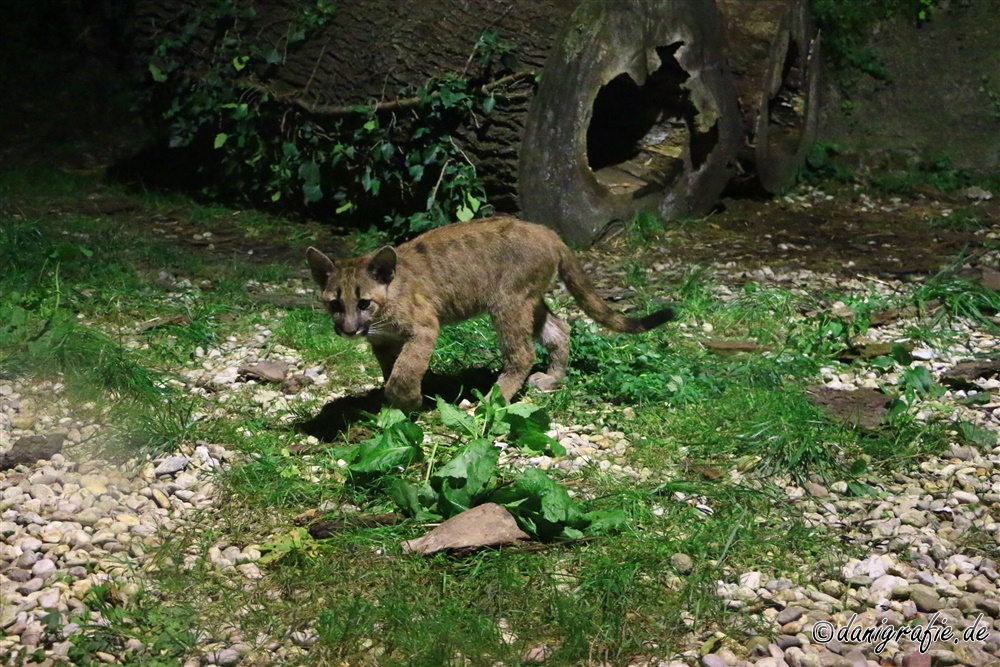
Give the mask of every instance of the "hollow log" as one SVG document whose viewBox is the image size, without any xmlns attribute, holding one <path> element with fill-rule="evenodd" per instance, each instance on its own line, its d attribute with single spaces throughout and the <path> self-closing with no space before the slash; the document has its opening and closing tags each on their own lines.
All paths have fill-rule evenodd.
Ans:
<svg viewBox="0 0 1000 667">
<path fill-rule="evenodd" d="M 584 245 L 593 241 L 610 221 L 630 218 L 640 211 L 654 211 L 665 217 L 696 216 L 711 210 L 733 173 L 731 165 L 744 139 L 735 89 L 725 65 L 723 17 L 712 0 L 586 0 L 572 16 L 543 71 L 542 80 L 528 116 L 519 169 L 520 199 L 526 218 L 552 226 L 573 244 Z"/>
<path fill-rule="evenodd" d="M 792 186 L 818 133 L 822 64 L 820 40 L 811 19 L 807 0 L 716 0 L 726 20 L 727 36 L 727 59 L 737 87 L 746 141 L 739 157 L 740 172 L 733 178 L 735 188 L 779 192 Z"/>
<path fill-rule="evenodd" d="M 565 0 L 342 0 L 330 19 L 306 29 L 304 41 L 290 37 L 302 28 L 303 5 L 289 0 L 238 0 L 238 8 L 253 7 L 256 19 L 197 23 L 210 5 L 193 0 L 139 0 L 135 25 L 142 52 L 151 53 L 159 39 L 195 32 L 183 54 L 185 71 L 197 74 L 214 55 L 213 45 L 236 34 L 254 55 L 246 68 L 246 84 L 296 112 L 285 117 L 293 124 L 309 117 L 325 129 L 356 113 L 355 105 L 374 106 L 402 136 L 420 125 L 406 124 L 419 100 L 414 91 L 429 80 L 459 75 L 495 95 L 495 107 L 488 115 L 478 111 L 446 130 L 474 166 L 496 211 L 517 212 L 555 228 L 574 244 L 589 244 L 609 221 L 647 210 L 669 217 L 701 215 L 712 208 L 727 181 L 773 192 L 791 185 L 816 134 L 819 43 L 809 19 L 806 0 Z M 484 66 L 473 54 L 475 42 L 487 31 L 496 32 L 500 43 L 513 47 L 503 62 Z M 537 94 L 534 73 L 543 71 Z M 269 48 L 278 58 L 261 58 Z"/>
</svg>

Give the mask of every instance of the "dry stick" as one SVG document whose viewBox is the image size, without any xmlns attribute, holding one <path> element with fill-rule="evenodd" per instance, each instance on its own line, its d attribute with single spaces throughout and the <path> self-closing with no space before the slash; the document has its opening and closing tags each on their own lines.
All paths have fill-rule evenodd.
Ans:
<svg viewBox="0 0 1000 667">
<path fill-rule="evenodd" d="M 322 46 L 321 51 L 315 62 L 314 66 L 306 83 L 302 90 L 303 94 L 310 88 L 313 81 L 317 72 L 321 61 L 323 56 L 325 55 L 325 50 L 327 45 L 325 42 Z"/>
<path fill-rule="evenodd" d="M 481 34 L 484 34 L 505 18 L 513 9 L 513 5 L 511 5 L 498 17 L 487 26 L 486 27 Z M 469 55 L 461 75 L 463 78 L 466 74 L 474 56 L 478 48 L 478 39 L 477 44 L 473 46 L 473 48 Z"/>
<path fill-rule="evenodd" d="M 425 97 L 417 96 L 393 100 L 388 102 L 380 102 L 371 106 L 359 105 L 329 105 L 312 103 L 298 97 L 287 99 L 290 103 L 294 104 L 315 115 L 334 116 L 352 115 L 364 111 L 372 110 L 376 112 L 404 110 L 418 106 L 427 101 L 440 98 L 440 92 L 436 91 Z M 535 77 L 535 73 L 531 71 L 522 71 L 501 78 L 480 87 L 480 92 L 487 95 L 499 87 Z M 275 99 L 282 99 L 282 95 L 253 80 L 246 80 L 241 83 L 262 92 L 270 95 Z M 507 97 L 513 98 L 522 96 L 522 94 L 507 95 Z"/>
<path fill-rule="evenodd" d="M 448 165 L 452 160 L 452 158 L 448 157 L 442 166 L 439 176 L 428 198 L 427 208 L 430 209 L 431 206 L 436 199 L 436 195 Z"/>
</svg>

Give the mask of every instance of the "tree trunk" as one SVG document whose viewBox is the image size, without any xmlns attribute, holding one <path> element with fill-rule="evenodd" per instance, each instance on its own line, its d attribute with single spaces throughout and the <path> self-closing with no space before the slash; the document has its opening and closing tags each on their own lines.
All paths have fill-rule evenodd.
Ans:
<svg viewBox="0 0 1000 667">
<path fill-rule="evenodd" d="M 534 90 L 534 72 L 541 69 L 557 33 L 580 0 L 344 0 L 336 2 L 333 15 L 324 25 L 306 30 L 306 40 L 294 43 L 289 37 L 301 28 L 301 4 L 290 0 L 251 1 L 257 17 L 252 26 L 254 33 L 241 35 L 243 39 L 276 48 L 281 61 L 274 65 L 251 62 L 252 84 L 268 92 L 279 102 L 300 107 L 322 122 L 351 115 L 351 106 L 379 104 L 389 114 L 399 114 L 401 122 L 409 107 L 396 105 L 400 100 L 411 101 L 418 88 L 430 80 L 457 75 L 485 85 L 512 72 L 520 74 L 496 92 L 496 105 L 488 116 L 477 115 L 469 125 L 456 128 L 455 139 L 476 166 L 492 204 L 497 210 L 515 212 L 518 150 L 525 115 Z M 149 52 L 162 32 L 180 34 L 204 4 L 191 0 L 141 0 L 136 28 L 142 50 Z M 495 32 L 500 50 L 513 49 L 486 68 L 480 66 L 484 48 L 473 54 L 478 40 L 485 32 Z M 193 43 L 191 69 L 197 71 L 199 58 L 210 58 L 214 26 L 204 26 Z"/>
<path fill-rule="evenodd" d="M 727 57 L 738 91 L 746 141 L 739 160 L 741 171 L 734 179 L 733 185 L 739 188 L 779 192 L 793 185 L 811 146 L 815 142 L 819 119 L 821 70 L 820 39 L 811 21 L 807 0 L 716 0 L 726 19 L 728 44 Z"/>
<path fill-rule="evenodd" d="M 496 211 L 523 212 L 526 217 L 553 227 L 574 244 L 589 244 L 609 222 L 649 210 L 665 217 L 696 216 L 709 211 L 729 181 L 773 192 L 790 186 L 815 136 L 818 104 L 819 42 L 809 21 L 807 0 L 427 0 L 342 0 L 328 20 L 310 23 L 303 4 L 288 0 L 240 0 L 239 9 L 254 8 L 256 19 L 198 23 L 208 4 L 194 0 L 139 0 L 136 32 L 147 53 L 165 36 L 194 35 L 182 51 L 185 71 L 197 74 L 214 55 L 214 44 L 235 34 L 253 56 L 246 67 L 246 84 L 299 113 L 286 115 L 291 124 L 311 118 L 327 129 L 356 114 L 355 105 L 373 106 L 402 136 L 419 126 L 408 123 L 419 100 L 415 92 L 429 80 L 460 77 L 494 95 L 496 105 L 488 115 L 477 110 L 446 130 L 476 170 Z M 494 45 L 476 47 L 477 40 L 487 31 L 498 34 Z M 497 53 L 488 65 L 479 59 L 490 47 Z M 545 69 L 536 95 L 534 73 Z"/>
<path fill-rule="evenodd" d="M 654 211 L 665 217 L 700 215 L 711 209 L 732 174 L 731 165 L 743 140 L 736 90 L 725 67 L 723 18 L 712 0 L 586 0 L 573 15 L 545 66 L 541 83 L 528 117 L 519 170 L 520 199 L 527 218 L 553 227 L 573 244 L 584 245 L 593 241 L 610 221 L 630 218 L 640 211 Z"/>
</svg>

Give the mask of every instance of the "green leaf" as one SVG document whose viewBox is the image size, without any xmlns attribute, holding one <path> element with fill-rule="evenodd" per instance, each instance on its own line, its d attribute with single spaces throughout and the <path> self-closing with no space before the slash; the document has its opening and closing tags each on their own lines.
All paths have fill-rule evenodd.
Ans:
<svg viewBox="0 0 1000 667">
<path fill-rule="evenodd" d="M 890 355 L 896 362 L 903 366 L 908 366 L 913 360 L 912 356 L 905 346 L 899 343 L 892 344 Z"/>
<path fill-rule="evenodd" d="M 549 539 L 561 535 L 566 527 L 582 530 L 588 526 L 587 520 L 565 490 L 539 469 L 531 468 L 520 475 L 512 486 L 503 488 L 493 494 L 491 500 L 505 506 L 518 520 L 524 530 L 535 534 L 542 539 Z"/>
<path fill-rule="evenodd" d="M 628 523 L 628 518 L 625 512 L 621 510 L 596 510 L 585 514 L 584 517 L 589 523 L 585 531 L 587 535 L 591 535 L 606 534 L 624 527 Z"/>
<path fill-rule="evenodd" d="M 965 397 L 958 400 L 957 403 L 963 405 L 984 405 L 989 403 L 991 399 L 991 394 L 987 391 L 981 391 L 976 393 L 970 394 Z"/>
<path fill-rule="evenodd" d="M 276 64 L 281 63 L 283 59 L 281 53 L 276 49 L 278 48 L 273 48 L 265 57 L 265 62 L 268 64 Z"/>
<path fill-rule="evenodd" d="M 214 148 L 217 149 L 221 148 L 225 143 L 229 136 L 225 133 L 218 133 L 215 138 L 214 143 Z"/>
<path fill-rule="evenodd" d="M 474 212 L 466 206 L 463 205 L 457 209 L 456 213 L 456 217 L 459 221 L 464 222 L 471 220 L 474 216 Z"/>
<path fill-rule="evenodd" d="M 563 456 L 566 452 L 565 448 L 545 433 L 550 429 L 550 418 L 544 409 L 524 403 L 516 403 L 507 407 L 500 419 L 510 426 L 510 438 L 513 444 L 543 453 L 548 447 L 555 456 Z"/>
<path fill-rule="evenodd" d="M 154 64 L 150 63 L 149 68 L 150 73 L 154 81 L 154 82 L 161 83 L 166 82 L 168 77 Z"/>
<path fill-rule="evenodd" d="M 436 505 L 438 496 L 428 483 L 418 487 L 400 478 L 393 478 L 386 490 L 388 495 L 404 515 L 422 521 L 437 520 L 444 518 L 430 509 Z"/>
<path fill-rule="evenodd" d="M 378 428 L 384 430 L 396 424 L 408 421 L 407 415 L 400 410 L 393 408 L 384 408 L 378 415 L 376 419 L 376 424 Z"/>
<path fill-rule="evenodd" d="M 299 176 L 303 181 L 302 187 L 304 202 L 307 204 L 314 203 L 321 200 L 323 196 L 320 180 L 320 167 L 315 161 L 309 161 L 300 165 L 298 172 Z"/>
<path fill-rule="evenodd" d="M 451 517 L 473 506 L 475 500 L 484 494 L 495 474 L 499 457 L 499 450 L 491 441 L 484 439 L 476 439 L 464 446 L 455 457 L 439 469 L 431 478 L 431 486 L 440 493 L 438 507 L 442 516 Z"/>
<path fill-rule="evenodd" d="M 403 469 L 423 458 L 423 451 L 421 445 L 423 438 L 423 433 L 417 425 L 407 421 L 394 424 L 386 429 L 380 436 L 361 443 L 357 462 L 348 467 L 353 481 L 359 484 L 368 484 L 396 469 Z"/>
<path fill-rule="evenodd" d="M 370 132 L 376 129 L 378 125 L 377 120 L 373 118 L 366 122 L 363 126 L 364 129 Z"/>
<path fill-rule="evenodd" d="M 437 398 L 437 406 L 440 411 L 442 423 L 447 427 L 454 430 L 460 430 L 466 433 L 472 437 L 478 437 L 481 433 L 479 426 L 472 415 L 448 403 L 439 396 Z"/>
<path fill-rule="evenodd" d="M 353 202 L 348 202 L 343 204 L 335 209 L 335 214 L 340 214 L 345 212 L 353 208 Z"/>
<path fill-rule="evenodd" d="M 997 436 L 995 432 L 988 430 L 970 422 L 962 421 L 958 423 L 958 432 L 965 441 L 982 449 L 994 448 L 997 444 Z"/>
<path fill-rule="evenodd" d="M 259 560 L 260 563 L 265 564 L 276 561 L 292 551 L 302 548 L 308 542 L 313 541 L 307 529 L 303 527 L 299 527 L 293 529 L 287 533 L 279 535 L 261 544 L 260 550 L 263 554 Z"/>
<path fill-rule="evenodd" d="M 246 66 L 249 60 L 249 57 L 244 55 L 245 56 L 237 56 L 233 58 L 232 63 L 233 66 L 236 71 L 242 71 Z"/>
<path fill-rule="evenodd" d="M 904 370 L 903 381 L 904 386 L 911 389 L 921 396 L 926 395 L 932 397 L 936 397 L 940 396 L 946 392 L 946 388 L 936 382 L 931 375 L 929 370 L 923 366 L 917 366 L 912 368 L 908 368 Z"/>
<path fill-rule="evenodd" d="M 483 109 L 486 114 L 490 114 L 495 107 L 496 102 L 495 97 L 491 95 L 483 101 Z"/>
</svg>

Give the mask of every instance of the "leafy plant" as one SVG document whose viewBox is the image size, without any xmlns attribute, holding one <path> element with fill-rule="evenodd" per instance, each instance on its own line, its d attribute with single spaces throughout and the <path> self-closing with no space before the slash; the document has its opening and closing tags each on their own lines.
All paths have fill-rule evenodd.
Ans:
<svg viewBox="0 0 1000 667">
<path fill-rule="evenodd" d="M 99 613 L 103 621 L 84 625 L 81 631 L 70 636 L 72 644 L 68 654 L 72 664 L 84 666 L 104 663 L 96 656 L 99 652 L 114 655 L 127 665 L 158 667 L 180 665 L 180 658 L 197 644 L 197 635 L 193 630 L 198 613 L 188 607 L 162 604 L 148 590 L 142 589 L 127 601 L 123 600 L 115 584 L 103 584 L 94 585 L 87 593 L 83 601 L 89 609 Z M 139 639 L 146 648 L 139 651 L 125 650 L 125 644 L 130 638 Z"/>
<path fill-rule="evenodd" d="M 989 222 L 985 220 L 973 210 L 968 208 L 962 208 L 954 211 L 949 215 L 944 215 L 935 217 L 930 220 L 931 225 L 939 228 L 960 231 L 975 231 L 989 227 Z"/>
<path fill-rule="evenodd" d="M 800 176 L 803 181 L 814 184 L 824 181 L 832 181 L 844 183 L 851 182 L 855 175 L 854 170 L 843 166 L 837 162 L 837 157 L 842 151 L 840 144 L 832 143 L 817 142 L 811 146 L 807 155 L 804 168 Z"/>
<path fill-rule="evenodd" d="M 498 478 L 499 449 L 495 444 L 496 438 L 505 437 L 509 444 L 541 451 L 548 449 L 557 455 L 565 454 L 565 449 L 544 432 L 550 427 L 547 414 L 539 408 L 521 403 L 508 406 L 496 389 L 487 398 L 479 394 L 480 404 L 473 414 L 466 413 L 438 398 L 442 424 L 459 435 L 465 442 L 450 459 L 436 466 L 436 446 L 429 460 L 427 474 L 422 483 L 415 484 L 400 474 L 411 464 L 423 460 L 422 448 L 423 432 L 396 410 L 385 410 L 378 417 L 379 433 L 358 445 L 334 450 L 333 455 L 346 462 L 353 481 L 371 486 L 383 487 L 397 507 L 407 516 L 426 521 L 452 517 L 488 500 L 506 505 L 525 530 L 544 539 L 558 537 L 571 538 L 581 536 L 584 529 L 599 532 L 617 526 L 624 518 L 615 513 L 583 514 L 563 489 L 540 470 L 530 469 L 515 477 L 511 485 L 500 485 Z"/>
<path fill-rule="evenodd" d="M 990 289 L 981 283 L 958 278 L 952 270 L 946 270 L 926 280 L 916 292 L 914 298 L 917 303 L 923 306 L 933 301 L 939 302 L 943 307 L 944 313 L 953 317 L 966 317 L 990 328 L 997 326 L 989 320 L 988 315 L 1000 312 L 1000 294 Z"/>
<path fill-rule="evenodd" d="M 148 108 L 156 121 L 164 122 L 168 146 L 201 151 L 195 168 L 205 177 L 207 193 L 218 196 L 244 196 L 258 203 L 299 202 L 306 206 L 323 202 L 336 214 L 363 221 L 382 214 L 396 235 L 414 234 L 454 220 L 467 220 L 490 210 L 474 165 L 454 139 L 454 130 L 477 114 L 488 115 L 496 105 L 495 93 L 525 77 L 499 76 L 515 65 L 511 46 L 490 31 L 478 37 L 468 61 L 479 66 L 476 78 L 465 70 L 428 81 L 413 91 L 402 91 L 395 102 L 334 108 L 319 106 L 300 98 L 293 107 L 263 84 L 277 66 L 335 15 L 331 3 L 295 5 L 299 14 L 275 43 L 260 38 L 259 20 L 253 8 L 216 0 L 193 9 L 182 31 L 164 34 L 150 58 L 149 71 L 154 84 Z M 196 65 L 191 61 L 192 43 L 211 33 L 210 54 Z M 391 188 L 391 203 L 376 203 Z"/>
</svg>

